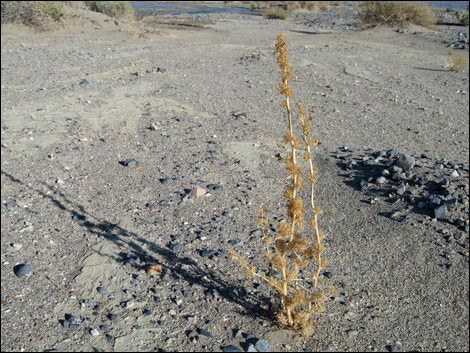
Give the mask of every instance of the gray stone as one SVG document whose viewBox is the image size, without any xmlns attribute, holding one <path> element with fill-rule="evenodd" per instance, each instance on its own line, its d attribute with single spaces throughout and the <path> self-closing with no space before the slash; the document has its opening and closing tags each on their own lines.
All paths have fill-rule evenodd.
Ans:
<svg viewBox="0 0 470 353">
<path fill-rule="evenodd" d="M 208 187 L 206 188 L 214 191 L 218 190 L 223 189 L 222 185 L 218 184 L 209 184 L 205 187 Z"/>
<path fill-rule="evenodd" d="M 447 205 L 445 204 L 434 209 L 434 212 L 435 218 L 440 219 L 444 218 L 448 213 Z"/>
<path fill-rule="evenodd" d="M 272 348 L 270 344 L 265 340 L 263 339 L 261 339 L 256 342 L 255 347 L 258 352 L 272 352 Z"/>
<path fill-rule="evenodd" d="M 406 188 L 404 184 L 401 184 L 397 189 L 396 191 L 398 195 L 403 195 L 405 193 L 406 189 Z"/>
<path fill-rule="evenodd" d="M 89 81 L 85 79 L 82 79 L 79 83 L 79 85 L 83 88 L 84 88 L 89 85 Z"/>
<path fill-rule="evenodd" d="M 382 185 L 380 184 L 385 184 L 387 180 L 386 179 L 384 176 L 381 176 L 376 179 L 376 184 Z"/>
<path fill-rule="evenodd" d="M 230 346 L 223 347 L 222 350 L 224 352 L 241 352 L 243 351 L 239 348 L 233 345 L 228 345 Z"/>
<path fill-rule="evenodd" d="M 103 295 L 107 294 L 107 289 L 104 287 L 101 286 L 97 287 L 98 294 L 99 293 Z"/>
<path fill-rule="evenodd" d="M 390 172 L 395 173 L 400 173 L 402 172 L 402 168 L 401 168 L 397 166 L 393 166 L 390 168 Z"/>
<path fill-rule="evenodd" d="M 247 352 L 258 352 L 254 345 L 250 343 L 248 346 L 248 347 L 246 351 Z"/>
<path fill-rule="evenodd" d="M 110 330 L 109 326 L 105 325 L 100 325 L 100 327 L 99 327 L 101 331 L 105 332 L 109 332 Z"/>
<path fill-rule="evenodd" d="M 240 111 L 236 110 L 237 111 L 232 111 L 231 113 L 233 117 L 238 118 L 247 118 L 247 113 L 245 112 Z"/>
<path fill-rule="evenodd" d="M 173 181 L 173 179 L 169 177 L 164 178 L 160 179 L 160 181 L 161 183 L 166 185 L 172 183 Z"/>
<path fill-rule="evenodd" d="M 7 209 L 10 210 L 15 210 L 17 208 L 17 204 L 16 201 L 12 200 L 14 201 L 8 201 L 6 204 Z"/>
<path fill-rule="evenodd" d="M 140 165 L 140 164 L 141 163 L 134 159 L 127 159 L 123 161 L 118 162 L 122 165 L 125 166 L 127 166 L 136 167 Z"/>
<path fill-rule="evenodd" d="M 209 331 L 203 328 L 198 328 L 197 330 L 199 334 L 200 334 L 207 337 L 213 337 L 213 334 Z"/>
<path fill-rule="evenodd" d="M 404 154 L 400 154 L 397 160 L 397 166 L 403 170 L 404 171 L 408 171 L 412 169 L 415 165 L 415 158 Z"/>
</svg>

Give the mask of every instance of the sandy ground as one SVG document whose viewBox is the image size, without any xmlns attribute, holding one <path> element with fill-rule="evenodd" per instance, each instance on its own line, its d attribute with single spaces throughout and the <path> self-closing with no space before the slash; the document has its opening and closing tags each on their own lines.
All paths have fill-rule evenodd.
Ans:
<svg viewBox="0 0 470 353">
<path fill-rule="evenodd" d="M 231 345 L 244 352 L 255 339 L 265 339 L 275 351 L 469 351 L 468 211 L 469 104 L 468 67 L 459 73 L 448 71 L 449 49 L 442 42 L 440 26 L 432 30 L 415 27 L 402 33 L 387 27 L 347 32 L 310 27 L 296 17 L 285 21 L 267 20 L 257 16 L 226 15 L 208 16 L 196 26 L 136 26 L 77 10 L 79 15 L 62 29 L 51 33 L 36 33 L 16 25 L 2 26 L 1 47 L 1 201 L 1 343 L 3 351 L 219 351 Z M 324 209 L 320 225 L 327 235 L 326 250 L 331 263 L 328 280 L 340 293 L 328 302 L 328 311 L 318 316 L 314 336 L 295 339 L 291 332 L 275 326 L 263 310 L 276 297 L 261 283 L 248 284 L 239 266 L 225 256 L 230 245 L 257 263 L 263 262 L 263 247 L 255 221 L 259 204 L 266 203 L 274 227 L 286 216 L 282 192 L 288 176 L 277 156 L 287 153 L 281 142 L 287 126 L 277 90 L 279 77 L 273 52 L 277 34 L 285 33 L 295 77 L 292 83 L 296 99 L 315 114 L 314 135 L 324 142 L 316 151 L 315 161 L 319 169 L 318 201 Z M 432 212 L 416 212 L 402 199 L 366 195 L 358 184 L 369 176 L 345 171 L 341 158 L 348 154 L 360 161 L 378 151 L 391 149 L 414 156 L 422 163 L 446 165 L 435 178 L 457 169 L 459 177 L 452 183 L 461 196 L 459 207 L 465 224 L 434 219 Z M 18 264 L 31 264 L 32 274 L 21 278 L 14 273 Z M 150 264 L 162 264 L 163 274 L 146 275 L 144 268 Z M 196 199 L 187 191 L 196 186 L 205 187 L 209 193 Z M 408 218 L 407 223 L 388 216 L 398 210 Z M 125 159 L 135 159 L 139 165 L 122 165 Z M 247 113 L 237 117 L 234 111 Z"/>
</svg>

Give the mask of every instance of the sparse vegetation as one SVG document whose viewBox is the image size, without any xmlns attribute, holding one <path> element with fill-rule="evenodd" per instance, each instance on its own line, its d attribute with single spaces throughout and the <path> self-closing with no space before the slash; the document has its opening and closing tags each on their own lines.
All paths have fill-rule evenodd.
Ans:
<svg viewBox="0 0 470 353">
<path fill-rule="evenodd" d="M 306 10 L 314 12 L 321 11 L 327 11 L 330 9 L 330 5 L 328 2 L 306 1 L 286 1 L 279 3 L 269 1 L 265 2 L 255 2 L 249 6 L 253 9 L 260 9 L 267 8 L 265 13 L 265 17 L 275 19 L 284 19 L 288 18 L 289 14 L 294 11 L 299 10 Z"/>
<path fill-rule="evenodd" d="M 1 1 L 1 23 L 20 23 L 38 30 L 44 31 L 53 29 L 55 24 L 61 21 L 65 15 L 62 2 L 58 1 Z"/>
<path fill-rule="evenodd" d="M 457 18 L 460 22 L 461 24 L 465 26 L 469 26 L 469 11 L 467 10 L 460 10 L 455 13 Z"/>
<path fill-rule="evenodd" d="M 401 1 L 365 1 L 360 6 L 358 17 L 359 21 L 367 25 L 375 26 L 380 25 L 391 25 L 406 26 L 410 24 L 420 25 L 426 27 L 430 27 L 436 24 L 437 20 L 433 11 L 430 7 L 409 2 Z"/>
<path fill-rule="evenodd" d="M 319 1 L 286 1 L 281 4 L 281 8 L 282 7 L 288 11 L 293 11 L 301 9 L 311 11 L 327 11 L 331 8 L 329 2 Z"/>
<path fill-rule="evenodd" d="M 85 5 L 92 11 L 93 11 L 105 14 L 111 17 L 118 18 L 129 16 L 131 16 L 135 13 L 129 1 L 85 1 Z"/>
<path fill-rule="evenodd" d="M 264 16 L 269 19 L 286 19 L 289 17 L 289 13 L 288 10 L 278 7 L 274 8 L 270 8 L 265 12 Z"/>
<path fill-rule="evenodd" d="M 467 56 L 456 54 L 449 53 L 450 55 L 450 63 L 449 70 L 451 71 L 458 72 L 465 68 L 468 68 L 469 64 L 469 60 Z"/>
<path fill-rule="evenodd" d="M 280 307 L 276 310 L 279 323 L 291 329 L 307 332 L 312 329 L 314 315 L 325 310 L 325 302 L 333 290 L 324 288 L 322 273 L 328 265 L 328 261 L 324 256 L 324 234 L 319 228 L 318 217 L 323 210 L 316 204 L 314 188 L 318 175 L 318 171 L 313 162 L 312 148 L 321 143 L 318 139 L 311 139 L 311 130 L 310 123 L 313 119 L 302 104 L 297 104 L 295 112 L 291 104 L 292 92 L 289 81 L 293 76 L 288 59 L 287 46 L 284 36 L 280 34 L 276 46 L 277 59 L 281 73 L 280 93 L 283 97 L 282 107 L 286 110 L 288 131 L 284 139 L 285 143 L 291 148 L 285 159 L 286 167 L 290 175 L 291 184 L 286 187 L 284 194 L 287 200 L 287 220 L 282 221 L 276 233 L 271 235 L 266 212 L 262 206 L 258 223 L 262 229 L 266 247 L 265 256 L 269 264 L 269 270 L 266 274 L 260 271 L 243 257 L 230 249 L 230 256 L 239 262 L 249 277 L 256 278 L 266 282 L 279 296 Z M 309 187 L 306 193 L 304 189 L 304 178 L 308 180 Z M 312 216 L 306 221 L 307 209 L 311 212 Z M 309 229 L 311 234 L 305 237 L 302 233 Z M 309 198 L 309 206 L 304 206 L 304 199 Z M 300 138 L 296 134 L 296 127 L 300 127 Z M 305 161 L 306 168 L 302 168 L 302 156 Z M 294 114 L 299 118 L 298 123 L 294 122 Z"/>
</svg>

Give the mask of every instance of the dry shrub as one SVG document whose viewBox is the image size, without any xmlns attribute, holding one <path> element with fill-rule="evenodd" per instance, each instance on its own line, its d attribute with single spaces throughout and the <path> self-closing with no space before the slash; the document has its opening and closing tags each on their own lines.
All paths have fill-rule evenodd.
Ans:
<svg viewBox="0 0 470 353">
<path fill-rule="evenodd" d="M 314 12 L 319 11 L 328 11 L 330 8 L 330 4 L 329 2 L 319 1 L 285 1 L 281 6 L 285 9 L 289 11 L 294 11 L 300 9 L 306 9 L 306 10 Z"/>
<path fill-rule="evenodd" d="M 405 26 L 409 24 L 414 24 L 429 27 L 433 26 L 437 21 L 436 17 L 433 11 L 430 7 L 409 2 L 401 1 L 365 1 L 360 6 L 358 17 L 359 21 L 365 24 L 374 26 L 379 25 L 392 25 Z"/>
<path fill-rule="evenodd" d="M 327 2 L 319 2 L 318 6 L 321 11 L 329 11 L 330 7 L 330 4 Z"/>
<path fill-rule="evenodd" d="M 455 13 L 460 23 L 465 26 L 469 26 L 469 11 L 467 10 L 460 10 Z"/>
<path fill-rule="evenodd" d="M 134 16 L 134 11 L 129 1 L 85 1 L 85 5 L 92 11 L 99 12 L 111 17 L 118 18 L 128 16 Z"/>
<path fill-rule="evenodd" d="M 449 70 L 454 72 L 458 72 L 465 68 L 468 68 L 469 62 L 469 61 L 468 57 L 461 55 L 455 54 L 451 54 L 450 59 L 450 66 Z"/>
<path fill-rule="evenodd" d="M 41 31 L 52 30 L 56 23 L 60 22 L 65 15 L 62 2 L 56 1 L 1 1 L 1 23 L 20 23 Z"/>
<path fill-rule="evenodd" d="M 285 9 L 278 7 L 274 8 L 270 8 L 265 12 L 264 16 L 269 19 L 287 19 L 289 15 L 289 12 Z"/>
</svg>

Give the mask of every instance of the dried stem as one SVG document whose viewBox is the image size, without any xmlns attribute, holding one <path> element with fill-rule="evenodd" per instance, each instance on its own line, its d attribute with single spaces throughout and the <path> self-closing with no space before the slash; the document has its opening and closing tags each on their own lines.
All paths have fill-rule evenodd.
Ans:
<svg viewBox="0 0 470 353">
<path fill-rule="evenodd" d="M 288 202 L 287 211 L 287 221 L 281 223 L 277 232 L 274 237 L 268 237 L 267 233 L 269 229 L 265 210 L 261 206 L 258 224 L 263 228 L 262 232 L 266 247 L 266 258 L 269 262 L 270 267 L 268 276 L 260 274 L 254 266 L 231 250 L 230 255 L 238 261 L 250 277 L 256 277 L 264 281 L 278 293 L 282 309 L 279 314 L 278 319 L 292 329 L 301 330 L 308 330 L 312 324 L 312 315 L 324 311 L 324 303 L 328 297 L 321 288 L 320 275 L 327 263 L 323 257 L 324 247 L 322 243 L 323 235 L 319 229 L 318 222 L 318 216 L 322 210 L 315 204 L 315 184 L 317 177 L 317 171 L 313 163 L 312 147 L 318 145 L 320 141 L 310 139 L 310 127 L 309 122 L 313 117 L 308 117 L 307 111 L 301 104 L 297 105 L 298 115 L 301 127 L 301 139 L 295 136 L 294 112 L 291 106 L 292 91 L 288 82 L 293 76 L 288 59 L 286 40 L 282 34 L 278 37 L 276 48 L 277 60 L 280 68 L 281 80 L 279 87 L 283 98 L 282 106 L 286 111 L 287 115 L 288 131 L 284 141 L 291 147 L 286 159 L 286 168 L 290 175 L 292 180 L 290 184 L 285 190 L 284 194 Z M 299 163 L 299 155 L 301 151 L 305 152 L 305 158 L 308 162 L 309 167 L 310 191 L 310 204 L 312 211 L 312 216 L 310 224 L 314 234 L 312 239 L 304 239 L 301 233 L 304 229 L 304 207 L 302 201 L 303 188 L 302 169 Z M 306 270 L 313 261 L 315 268 L 312 272 L 313 285 L 309 289 L 302 283 L 304 276 L 301 271 Z"/>
</svg>

